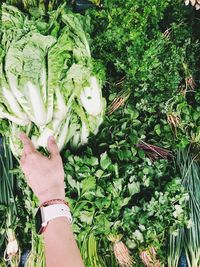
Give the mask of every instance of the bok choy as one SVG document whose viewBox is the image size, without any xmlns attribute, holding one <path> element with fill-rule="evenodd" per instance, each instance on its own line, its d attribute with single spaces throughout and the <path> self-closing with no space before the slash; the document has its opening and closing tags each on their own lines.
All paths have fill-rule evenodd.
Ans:
<svg viewBox="0 0 200 267">
<path fill-rule="evenodd" d="M 83 28 L 82 16 L 62 11 L 60 14 L 59 29 L 55 35 L 53 18 L 48 25 L 44 21 L 40 23 L 44 28 L 39 27 L 24 14 L 16 8 L 3 4 L 2 7 L 2 26 L 0 32 L 1 39 L 0 50 L 0 124 L 7 120 L 10 126 L 2 133 L 9 138 L 12 151 L 15 156 L 21 155 L 21 145 L 18 139 L 19 132 L 24 131 L 30 136 L 36 147 L 46 147 L 48 137 L 54 135 L 57 141 L 60 151 L 69 142 L 74 147 L 86 144 L 90 133 L 96 134 L 103 119 L 105 111 L 105 100 L 102 96 L 101 88 L 103 83 L 101 67 L 96 67 L 98 63 L 92 59 L 87 35 Z"/>
</svg>

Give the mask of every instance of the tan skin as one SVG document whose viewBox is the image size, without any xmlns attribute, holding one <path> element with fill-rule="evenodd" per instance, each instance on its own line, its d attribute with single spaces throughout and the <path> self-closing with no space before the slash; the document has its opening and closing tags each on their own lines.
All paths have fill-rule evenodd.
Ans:
<svg viewBox="0 0 200 267">
<path fill-rule="evenodd" d="M 26 177 L 28 185 L 30 186 L 34 193 L 38 198 L 41 204 L 46 201 L 53 199 L 65 199 L 64 182 L 64 173 L 62 161 L 55 139 L 52 137 L 49 138 L 48 143 L 49 158 L 44 156 L 36 150 L 30 139 L 23 133 L 21 133 L 20 138 L 23 143 L 23 153 L 20 161 L 20 165 Z M 44 233 L 46 263 L 46 267 L 85 267 L 75 240 L 71 226 L 67 218 L 61 218 L 57 218 L 50 221 Z"/>
</svg>

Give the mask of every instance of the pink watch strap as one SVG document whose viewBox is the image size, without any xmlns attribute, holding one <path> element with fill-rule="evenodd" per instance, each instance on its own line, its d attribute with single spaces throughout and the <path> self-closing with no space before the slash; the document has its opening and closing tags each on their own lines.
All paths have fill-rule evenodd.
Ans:
<svg viewBox="0 0 200 267">
<path fill-rule="evenodd" d="M 61 217 L 65 217 L 70 221 L 68 222 L 72 223 L 72 218 L 69 207 L 65 204 L 53 204 L 45 207 L 41 207 L 42 222 L 42 226 L 45 227 L 48 223 L 50 221 L 56 218 Z"/>
<path fill-rule="evenodd" d="M 64 204 L 68 206 L 69 208 L 69 203 L 62 199 L 51 199 L 53 200 L 46 201 L 40 205 L 40 207 L 44 206 L 48 206 L 54 204 Z"/>
</svg>

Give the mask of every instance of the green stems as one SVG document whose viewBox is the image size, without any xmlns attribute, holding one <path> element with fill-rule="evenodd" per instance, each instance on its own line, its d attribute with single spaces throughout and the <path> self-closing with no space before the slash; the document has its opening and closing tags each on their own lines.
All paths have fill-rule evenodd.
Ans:
<svg viewBox="0 0 200 267">
<path fill-rule="evenodd" d="M 187 259 L 188 267 L 200 267 L 200 228 L 199 224 L 200 208 L 200 168 L 199 163 L 196 162 L 196 157 L 193 157 L 190 146 L 189 149 L 184 151 L 178 151 L 177 163 L 180 169 L 180 172 L 182 176 L 182 183 L 186 190 L 189 194 L 189 200 L 187 204 L 189 210 L 189 214 L 191 222 L 191 227 L 179 229 L 178 236 L 174 237 L 172 234 L 170 237 L 170 249 L 169 253 L 168 262 L 169 267 L 177 267 L 178 265 L 179 258 L 181 254 L 182 250 L 184 251 Z"/>
</svg>

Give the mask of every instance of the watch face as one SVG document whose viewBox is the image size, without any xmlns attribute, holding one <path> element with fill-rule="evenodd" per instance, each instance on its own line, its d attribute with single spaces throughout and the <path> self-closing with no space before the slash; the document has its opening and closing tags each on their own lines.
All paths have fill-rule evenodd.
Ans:
<svg viewBox="0 0 200 267">
<path fill-rule="evenodd" d="M 37 211 L 36 215 L 35 216 L 35 221 L 36 233 L 39 234 L 41 233 L 42 227 L 42 221 L 41 210 L 40 207 Z"/>
</svg>

